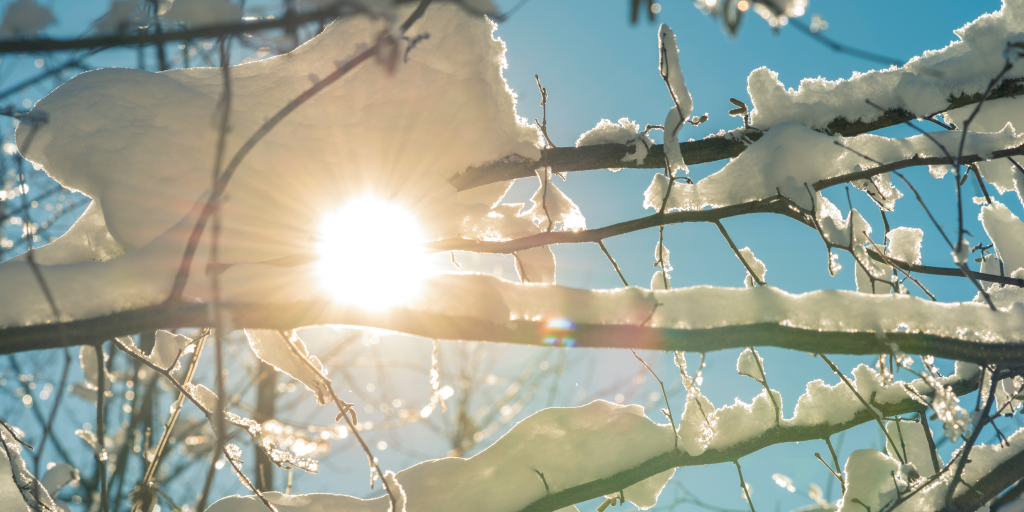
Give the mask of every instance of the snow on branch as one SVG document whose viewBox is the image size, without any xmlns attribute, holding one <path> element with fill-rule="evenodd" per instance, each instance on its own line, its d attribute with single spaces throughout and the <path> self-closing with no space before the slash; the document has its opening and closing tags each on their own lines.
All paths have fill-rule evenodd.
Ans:
<svg viewBox="0 0 1024 512">
<path fill-rule="evenodd" d="M 573 323 L 572 337 L 577 347 L 629 348 L 704 352 L 751 346 L 773 346 L 816 353 L 875 354 L 899 351 L 973 362 L 1024 362 L 1024 321 L 1018 304 L 998 312 L 978 303 L 942 304 L 902 295 L 869 295 L 829 290 L 793 295 L 774 288 L 728 289 L 697 287 L 654 292 L 639 288 L 592 291 L 549 285 L 522 285 L 487 276 L 440 275 L 426 282 L 421 296 L 413 303 L 379 312 L 326 299 L 293 298 L 280 288 L 273 292 L 252 288 L 255 274 L 233 270 L 225 273 L 225 313 L 233 328 L 286 329 L 325 324 L 360 325 L 431 338 L 486 341 L 545 346 L 543 334 L 549 321 L 567 319 Z M 155 304 L 63 323 L 69 345 L 88 344 L 120 335 L 150 330 L 211 325 L 206 304 Z M 0 353 L 60 347 L 56 324 L 9 325 L 0 332 Z M 277 293 L 277 303 L 243 303 L 242 297 L 264 297 Z M 280 278 L 283 282 L 300 280 L 301 267 Z M 293 291 L 307 294 L 300 285 Z"/>
<path fill-rule="evenodd" d="M 930 51 L 912 59 L 904 66 L 856 74 L 850 79 L 831 81 L 820 78 L 802 80 L 798 90 L 784 88 L 776 73 L 766 68 L 755 69 L 748 78 L 748 90 L 754 107 L 751 113 L 754 129 L 739 129 L 679 144 L 683 159 L 690 165 L 734 158 L 746 150 L 748 141 L 758 141 L 763 133 L 782 123 L 793 122 L 829 134 L 855 136 L 917 119 L 931 118 L 944 112 L 979 103 L 990 78 L 996 75 L 1006 62 L 1001 49 L 1024 32 L 1024 6 L 1014 2 L 1005 2 L 1002 11 L 986 15 L 954 32 L 961 39 L 940 50 Z M 666 153 L 663 145 L 653 145 L 645 151 L 643 160 L 632 156 L 636 148 L 625 144 L 602 144 L 575 148 L 553 148 L 542 150 L 541 161 L 555 172 L 577 171 L 610 168 L 663 168 Z M 538 162 L 502 160 L 471 168 L 449 180 L 457 189 L 464 190 L 503 180 L 531 176 Z M 1011 98 L 1024 92 L 1024 70 L 1014 69 L 990 91 L 986 99 Z"/>
<path fill-rule="evenodd" d="M 469 459 L 447 458 L 423 462 L 396 474 L 409 510 L 428 509 L 441 505 L 452 512 L 483 510 L 502 512 L 550 512 L 603 496 L 621 494 L 639 508 L 651 507 L 676 467 L 727 463 L 771 445 L 821 439 L 875 419 L 876 412 L 887 416 L 924 411 L 924 406 L 905 392 L 906 386 L 928 396 L 930 387 L 921 380 L 883 385 L 874 372 L 863 366 L 854 372 L 861 393 L 873 393 L 872 410 L 865 408 L 842 383 L 831 387 L 815 380 L 799 400 L 794 417 L 776 422 L 773 409 L 753 408 L 741 402 L 715 410 L 709 416 L 729 415 L 715 422 L 706 442 L 698 445 L 685 442 L 676 447 L 671 426 L 656 424 L 644 416 L 642 406 L 622 406 L 599 400 L 581 407 L 545 409 L 525 419 L 487 449 Z M 387 511 L 386 497 L 366 501 L 346 496 L 318 495 L 290 497 L 268 492 L 265 498 L 278 505 L 314 501 L 321 507 L 342 511 Z M 956 374 L 942 380 L 958 396 L 978 388 L 977 368 L 970 365 L 959 365 Z M 211 508 L 210 512 L 257 512 L 259 504 L 254 497 L 224 497 Z M 693 436 L 686 424 L 680 424 L 680 435 Z M 495 480 L 502 482 L 501 489 L 489 484 Z"/>
</svg>

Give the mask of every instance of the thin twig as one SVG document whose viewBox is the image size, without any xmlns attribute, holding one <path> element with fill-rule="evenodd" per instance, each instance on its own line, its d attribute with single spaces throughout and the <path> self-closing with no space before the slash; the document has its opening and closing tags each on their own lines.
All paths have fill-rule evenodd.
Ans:
<svg viewBox="0 0 1024 512">
<path fill-rule="evenodd" d="M 612 265 L 623 285 L 627 287 L 629 286 L 621 271 L 614 258 L 610 254 L 603 242 L 603 240 L 597 240 L 597 243 Z"/>
<path fill-rule="evenodd" d="M 823 354 L 816 354 L 823 359 L 826 363 L 841 379 L 853 393 L 867 410 L 873 415 L 875 420 L 888 441 L 895 447 L 896 445 L 891 438 L 885 428 L 876 410 L 864 399 L 853 385 L 843 373 Z M 901 464 L 906 462 L 897 450 L 896 454 Z"/>
<path fill-rule="evenodd" d="M 328 392 L 328 398 L 338 407 L 339 411 L 336 420 L 344 419 L 349 428 L 365 453 L 372 468 L 380 478 L 389 498 L 392 511 L 397 510 L 397 501 L 385 474 L 380 468 L 368 445 L 359 433 L 355 420 L 354 407 L 339 398 L 334 390 L 330 379 L 324 376 L 298 348 L 286 332 L 277 331 L 293 354 L 311 371 L 321 376 L 320 380 Z"/>
<path fill-rule="evenodd" d="M 21 194 L 25 218 L 24 222 L 26 239 L 28 246 L 26 257 L 36 281 L 43 293 L 56 323 L 59 337 L 64 353 L 64 367 L 49 417 L 44 427 L 43 434 L 34 458 L 35 471 L 39 472 L 42 455 L 46 447 L 46 442 L 51 433 L 64 392 L 71 363 L 67 332 L 55 299 L 43 275 L 40 267 L 35 260 L 35 254 L 33 248 L 33 239 L 35 235 L 32 225 L 26 192 Z M 40 126 L 46 122 L 45 118 L 26 119 L 22 122 L 31 122 L 30 129 L 23 144 L 24 150 L 27 153 Z M 19 184 L 23 192 L 27 190 L 24 172 L 22 153 L 18 151 L 16 158 Z M 34 490 L 38 500 L 38 489 Z"/>
<path fill-rule="evenodd" d="M 750 507 L 751 512 L 756 512 L 750 496 L 749 490 L 745 484 L 740 465 L 737 458 L 737 460 L 732 461 L 736 467 L 740 481 L 741 487 L 747 500 Z"/>
<path fill-rule="evenodd" d="M 924 202 L 923 199 L 912 184 L 900 172 L 893 172 L 907 184 L 924 210 L 947 244 L 955 252 L 956 248 L 946 235 L 944 231 Z M 998 311 L 991 299 L 988 293 L 974 277 L 967 267 L 965 263 L 954 261 L 961 270 L 965 277 L 967 277 L 978 290 L 992 311 Z"/>
<path fill-rule="evenodd" d="M 985 402 L 984 408 L 981 412 L 981 416 L 972 430 L 971 434 L 960 451 L 953 477 L 945 492 L 945 503 L 951 504 L 958 484 L 962 483 L 961 476 L 968 461 L 971 450 L 983 428 L 990 419 L 989 412 L 994 401 L 996 387 L 996 383 L 995 379 L 990 379 L 991 383 L 987 392 L 987 398 Z M 986 390 L 979 390 L 980 394 Z"/>
<path fill-rule="evenodd" d="M 184 404 L 186 393 L 179 392 L 178 396 L 172 404 L 170 416 L 164 426 L 164 431 L 153 452 L 153 458 L 150 462 L 142 479 L 138 484 L 141 489 L 148 489 L 154 477 L 164 451 L 168 443 L 175 424 Z M 202 353 L 206 340 L 210 334 L 210 329 L 206 328 L 200 335 L 195 342 L 194 354 L 187 368 L 183 386 L 191 383 Z M 132 512 L 138 512 L 142 502 L 137 502 L 132 508 Z"/>
<path fill-rule="evenodd" d="M 185 397 L 202 412 L 206 415 L 212 429 L 214 425 L 212 416 L 214 412 L 210 410 L 192 393 L 187 390 L 184 385 L 175 379 L 168 368 L 167 369 L 159 367 L 138 351 L 123 344 L 116 338 L 111 340 L 114 345 L 127 354 L 165 378 L 181 395 Z M 253 491 L 257 498 L 272 512 L 278 512 L 276 508 L 263 496 L 262 492 L 254 488 Z M 215 461 L 219 456 L 221 452 L 213 452 Z M 243 478 L 245 474 L 239 473 L 239 478 Z M 205 510 L 199 508 L 197 504 L 196 510 Z M 172 364 L 169 368 L 173 368 Z"/>
<path fill-rule="evenodd" d="M 262 30 L 281 28 L 302 23 L 330 20 L 342 14 L 337 5 L 322 10 L 251 21 L 203 26 L 196 28 L 169 32 L 153 33 L 141 30 L 135 33 L 103 36 L 87 38 L 59 39 L 36 38 L 24 39 L 7 39 L 0 42 L 0 53 L 27 53 L 32 54 L 85 49 L 103 49 L 117 47 L 140 47 L 155 44 L 171 42 L 211 39 L 250 33 Z M 345 2 L 349 5 L 357 5 L 357 2 Z M 362 9 L 351 14 L 363 13 Z M 412 0 L 397 0 L 408 2 Z"/>
<path fill-rule="evenodd" d="M 757 285 L 762 286 L 766 286 L 766 283 L 761 278 L 756 275 L 735 244 L 725 229 L 723 225 L 719 220 L 712 221 L 719 229 L 721 233 L 736 256 L 742 263 L 748 274 Z"/>
<path fill-rule="evenodd" d="M 668 410 L 665 414 L 669 418 L 673 428 L 674 438 L 674 446 L 678 451 L 678 444 L 679 434 L 674 422 L 674 415 L 672 414 L 671 407 L 664 384 L 650 366 L 637 354 L 635 350 L 631 349 L 631 351 L 635 358 L 643 364 L 657 381 L 660 385 L 665 402 Z"/>
<path fill-rule="evenodd" d="M 548 148 L 552 148 L 556 147 L 550 138 L 547 130 L 546 111 L 546 105 L 548 96 L 546 88 L 542 86 L 538 75 L 535 74 L 535 78 L 541 98 L 540 105 L 542 108 L 542 121 L 539 123 L 535 117 L 535 122 L 539 127 L 542 134 L 546 142 Z"/>
<path fill-rule="evenodd" d="M 107 476 L 107 458 L 103 440 L 105 439 L 104 411 L 105 405 L 105 383 L 106 379 L 105 356 L 102 343 L 95 345 L 96 361 L 98 373 L 97 382 L 97 395 L 96 434 L 99 441 L 99 449 L 94 452 L 97 466 L 97 476 L 100 486 L 100 511 L 105 512 L 109 511 L 109 498 Z"/>
<path fill-rule="evenodd" d="M 213 214 L 231 179 L 242 162 L 257 144 L 264 138 L 292 112 L 365 61 L 377 55 L 382 45 L 386 43 L 387 38 L 380 38 L 374 45 L 358 53 L 340 65 L 331 73 L 292 100 L 259 127 L 236 152 L 227 165 L 220 174 L 213 190 L 206 202 L 189 237 L 168 301 L 172 303 L 179 301 L 186 285 L 195 251 L 208 221 Z M 421 17 L 432 0 L 421 0 L 416 8 L 399 28 L 398 33 L 403 34 Z"/>
<path fill-rule="evenodd" d="M 226 388 L 224 382 L 224 362 L 223 349 L 224 323 L 220 292 L 220 274 L 214 271 L 210 276 L 212 291 L 212 309 L 214 320 L 214 332 L 217 405 L 213 412 L 216 438 L 216 447 L 207 474 L 202 494 L 198 503 L 198 510 L 204 510 L 215 475 L 218 453 L 224 451 L 226 440 L 225 415 L 226 399 Z M 220 40 L 220 60 L 223 84 L 222 95 L 218 106 L 221 110 L 212 176 L 212 184 L 215 189 L 220 180 L 222 161 L 224 153 L 232 103 L 229 40 L 225 38 Z M 211 238 L 209 249 L 209 261 L 216 266 L 219 259 L 219 239 L 221 227 L 221 207 L 220 196 L 211 199 L 213 208 L 212 215 Z"/>
<path fill-rule="evenodd" d="M 859 49 L 839 43 L 828 37 L 821 32 L 812 30 L 801 20 L 792 16 L 787 23 L 833 50 L 839 53 L 845 53 L 863 59 L 880 63 L 888 66 L 889 65 L 901 66 L 903 62 L 892 58 L 864 50 Z M 765 5 L 771 8 L 775 6 L 770 2 L 758 2 L 762 5 Z"/>
<path fill-rule="evenodd" d="M 932 432 L 928 420 L 926 412 L 919 412 L 918 416 L 923 429 L 929 447 L 929 451 L 935 474 L 941 473 L 941 464 L 937 452 Z"/>
<path fill-rule="evenodd" d="M 777 425 L 781 423 L 782 415 L 781 408 L 776 400 L 772 391 L 768 384 L 767 384 L 765 372 L 759 355 L 752 345 L 747 347 L 752 352 L 753 358 L 758 367 L 761 377 L 759 381 L 763 386 L 766 394 L 770 400 L 776 413 L 776 423 Z"/>
</svg>

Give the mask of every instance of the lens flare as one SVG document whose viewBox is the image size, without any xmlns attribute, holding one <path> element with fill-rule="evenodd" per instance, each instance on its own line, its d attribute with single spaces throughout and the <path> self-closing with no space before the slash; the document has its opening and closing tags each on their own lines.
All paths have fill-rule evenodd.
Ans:
<svg viewBox="0 0 1024 512">
<path fill-rule="evenodd" d="M 380 309 L 404 303 L 415 296 L 428 272 L 426 256 L 422 246 L 426 239 L 414 216 L 399 206 L 373 197 L 362 197 L 351 201 L 340 209 L 325 216 L 321 225 L 318 247 L 320 258 L 318 263 L 322 286 L 334 299 L 370 309 Z"/>
<path fill-rule="evenodd" d="M 554 318 L 545 323 L 541 336 L 543 343 L 550 346 L 558 346 L 575 347 L 577 343 L 573 334 L 577 326 L 570 320 L 566 318 Z"/>
</svg>

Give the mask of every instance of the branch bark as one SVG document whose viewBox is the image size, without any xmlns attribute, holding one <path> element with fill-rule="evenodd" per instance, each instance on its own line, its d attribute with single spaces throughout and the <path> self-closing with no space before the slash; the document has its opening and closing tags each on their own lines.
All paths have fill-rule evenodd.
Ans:
<svg viewBox="0 0 1024 512">
<path fill-rule="evenodd" d="M 945 508 L 942 512 L 967 512 L 977 510 L 983 505 L 1024 477 L 1024 452 L 1020 452 L 992 469 L 975 483 L 971 484 L 971 489 L 964 488 L 955 496 L 951 505 Z M 976 494 L 975 490 L 982 495 Z"/>
<path fill-rule="evenodd" d="M 520 512 L 548 512 L 618 491 L 652 476 L 676 467 L 691 466 L 733 462 L 739 458 L 775 444 L 821 439 L 864 423 L 874 421 L 874 413 L 862 408 L 852 420 L 838 424 L 824 424 L 808 426 L 774 426 L 758 437 L 744 441 L 720 450 L 710 449 L 695 457 L 682 451 L 667 452 L 612 476 L 550 494 L 526 507 Z M 894 404 L 873 404 L 885 417 L 914 412 L 922 412 L 927 408 L 910 398 Z M 977 389 L 976 378 L 953 384 L 953 391 L 959 396 Z M 994 472 L 985 478 L 993 477 L 993 488 L 1009 477 L 1001 478 Z M 1020 459 L 1024 463 L 1024 457 L 1018 456 L 1012 460 Z"/>
<path fill-rule="evenodd" d="M 578 324 L 573 333 L 577 348 L 624 348 L 672 351 L 706 352 L 753 346 L 771 346 L 806 352 L 860 355 L 889 353 L 894 342 L 906 353 L 978 363 L 1024 364 L 1024 342 L 980 342 L 920 333 L 888 333 L 881 337 L 872 332 L 838 332 L 810 330 L 770 323 L 759 323 L 704 329 L 657 328 L 632 325 Z M 515 320 L 499 324 L 476 318 L 398 308 L 381 311 L 370 311 L 339 303 L 310 300 L 284 304 L 223 304 L 233 328 L 280 329 L 284 330 L 313 325 L 354 325 L 388 330 L 433 339 L 468 340 L 542 346 L 546 321 Z M 163 304 L 64 323 L 68 346 L 88 344 L 138 332 L 212 326 L 207 304 L 199 303 Z M 0 330 L 0 354 L 62 347 L 57 332 L 59 324 L 50 323 Z"/>
<path fill-rule="evenodd" d="M 623 157 L 633 152 L 625 144 L 603 144 L 594 146 L 549 148 L 541 150 L 542 158 L 538 161 L 526 158 L 506 159 L 467 169 L 449 180 L 456 189 L 461 191 L 500 181 L 534 176 L 538 166 L 551 166 L 554 173 L 593 170 L 611 168 L 663 168 L 665 159 L 664 145 L 655 145 L 651 147 L 646 158 L 641 163 L 621 161 Z M 704 139 L 680 143 L 680 148 L 685 161 L 690 165 L 705 163 L 736 157 L 748 147 L 739 140 L 713 135 Z M 892 109 L 881 114 L 876 120 L 868 122 L 857 120 L 852 122 L 839 116 L 828 125 L 828 132 L 849 137 L 901 124 L 917 118 L 913 114 L 902 109 Z M 1006 79 L 987 96 L 988 100 L 1024 94 L 1024 79 Z M 981 92 L 974 94 L 948 98 L 947 107 L 936 114 L 949 110 L 981 102 Z M 745 136 L 755 141 L 762 137 L 761 133 L 751 132 Z"/>
</svg>

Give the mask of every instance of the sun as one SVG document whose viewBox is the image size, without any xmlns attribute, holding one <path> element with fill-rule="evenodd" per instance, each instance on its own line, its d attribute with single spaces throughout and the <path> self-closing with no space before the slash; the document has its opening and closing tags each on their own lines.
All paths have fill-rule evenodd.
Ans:
<svg viewBox="0 0 1024 512">
<path fill-rule="evenodd" d="M 380 309 L 405 303 L 416 295 L 424 278 L 429 274 L 427 258 L 423 245 L 427 240 L 415 217 L 399 206 L 372 196 L 364 196 L 350 201 L 341 208 L 326 215 L 321 224 L 317 249 L 319 253 L 318 269 L 322 286 L 334 299 L 370 309 Z"/>
</svg>

